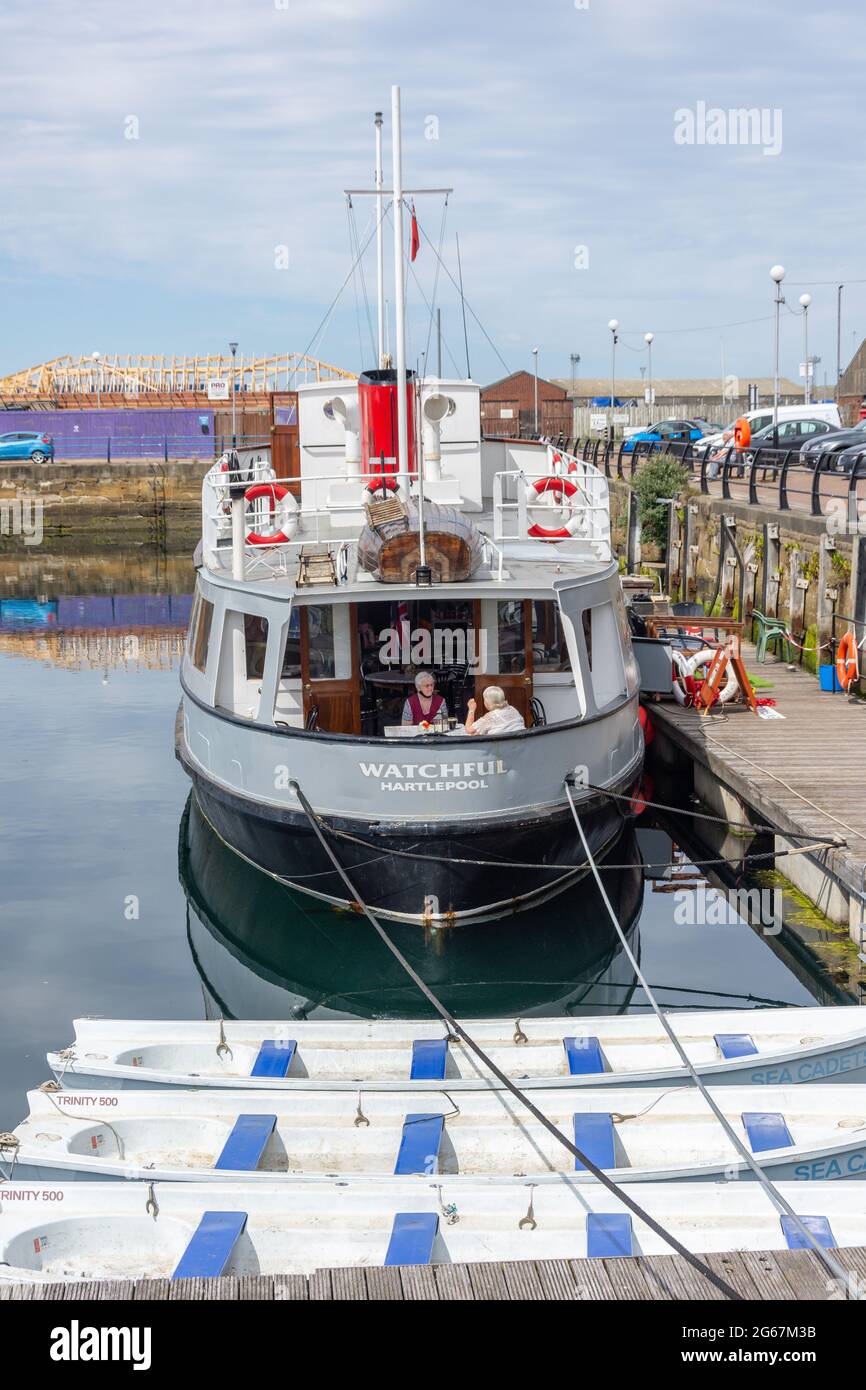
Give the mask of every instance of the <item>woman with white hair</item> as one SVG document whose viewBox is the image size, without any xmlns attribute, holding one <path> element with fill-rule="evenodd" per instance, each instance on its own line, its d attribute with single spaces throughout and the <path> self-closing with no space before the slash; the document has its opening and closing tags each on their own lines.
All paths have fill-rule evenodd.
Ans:
<svg viewBox="0 0 866 1390">
<path fill-rule="evenodd" d="M 466 733 L 481 735 L 498 734 L 526 729 L 525 724 L 519 712 L 508 703 L 504 691 L 499 686 L 488 686 L 483 692 L 483 701 L 486 713 L 476 720 L 475 715 L 477 704 L 475 698 L 468 700 L 468 713 L 465 723 Z"/>
<path fill-rule="evenodd" d="M 443 697 L 436 693 L 434 676 L 429 672 L 419 672 L 415 678 L 415 693 L 409 696 L 404 704 L 401 722 L 405 725 L 419 725 L 423 722 L 431 722 L 438 717 L 447 718 L 448 714 L 447 705 Z"/>
</svg>

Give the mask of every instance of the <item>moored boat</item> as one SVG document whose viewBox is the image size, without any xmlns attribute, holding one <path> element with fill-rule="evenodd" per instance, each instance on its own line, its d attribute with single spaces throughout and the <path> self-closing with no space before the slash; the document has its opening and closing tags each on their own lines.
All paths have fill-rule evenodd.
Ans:
<svg viewBox="0 0 866 1390">
<path fill-rule="evenodd" d="M 87 1018 L 76 1020 L 74 1044 L 48 1055 L 48 1065 L 65 1088 L 180 1086 L 280 1090 L 306 1089 L 387 1090 L 436 1090 L 444 1080 L 449 1090 L 464 1091 L 500 1085 L 463 1042 L 447 1038 L 444 1025 L 437 1022 L 326 1020 L 308 1022 L 144 1021 Z M 698 1073 L 708 1084 L 775 1085 L 863 1080 L 866 1067 L 866 1006 L 686 1012 L 668 1019 Z M 678 1086 L 691 1082 L 660 1022 L 653 1015 L 633 1014 L 625 1016 L 475 1020 L 465 1023 L 469 1033 L 501 1069 L 524 1089 L 544 1087 Z M 421 1043 L 435 1054 L 435 1071 L 426 1076 L 411 1074 Z"/>
<path fill-rule="evenodd" d="M 469 379 L 419 377 L 405 366 L 399 100 L 394 119 L 395 364 L 380 338 L 377 368 L 339 384 L 315 382 L 298 386 L 298 467 L 285 477 L 259 465 L 254 477 L 231 455 L 204 478 L 196 596 L 181 671 L 182 705 L 175 746 L 203 815 L 234 852 L 309 896 L 349 909 L 360 899 L 389 921 L 450 926 L 513 915 L 557 895 L 578 881 L 589 865 L 566 792 L 566 778 L 575 777 L 574 796 L 590 855 L 599 856 L 616 840 L 642 767 L 644 747 L 638 717 L 638 675 L 610 533 L 608 484 L 589 461 L 542 443 L 483 438 L 479 386 Z M 435 684 L 428 704 L 415 687 L 427 674 Z"/>
<path fill-rule="evenodd" d="M 443 1175 L 457 1182 L 553 1183 L 569 1172 L 580 1182 L 598 1182 L 509 1091 L 477 1091 L 462 1095 L 457 1106 L 445 1084 L 425 1093 L 422 1111 L 413 1091 L 299 1092 L 279 1095 L 231 1091 L 29 1092 L 29 1116 L 0 1141 L 0 1162 L 14 1178 L 35 1182 L 104 1179 L 265 1182 L 365 1177 L 391 1183 L 395 1177 Z M 755 1178 L 698 1091 L 684 1088 L 630 1089 L 533 1091 L 533 1104 L 574 1144 L 618 1183 Z M 807 1087 L 727 1087 L 718 1097 L 725 1118 L 773 1181 L 859 1178 L 866 1175 L 866 1085 Z"/>
<path fill-rule="evenodd" d="M 578 1186 L 568 1177 L 553 1185 L 456 1184 L 444 1178 L 416 1182 L 396 1180 L 388 1186 L 355 1180 L 318 1184 L 226 1184 L 219 1189 L 219 1210 L 214 1210 L 214 1186 L 179 1183 L 54 1184 L 36 1187 L 16 1182 L 0 1184 L 0 1282 L 52 1282 L 95 1279 L 308 1273 L 318 1268 L 669 1254 L 671 1247 L 602 1186 Z M 645 1211 L 693 1252 L 799 1249 L 804 1241 L 788 1216 L 782 1216 L 759 1183 L 645 1184 L 638 1194 Z M 825 1247 L 866 1246 L 866 1183 L 781 1184 L 780 1192 Z"/>
</svg>

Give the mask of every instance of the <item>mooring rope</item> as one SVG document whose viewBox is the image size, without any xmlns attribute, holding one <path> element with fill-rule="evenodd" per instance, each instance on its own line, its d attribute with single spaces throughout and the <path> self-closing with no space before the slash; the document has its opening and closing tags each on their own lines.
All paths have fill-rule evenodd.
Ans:
<svg viewBox="0 0 866 1390">
<path fill-rule="evenodd" d="M 791 840 L 802 839 L 808 839 L 815 836 L 815 831 L 789 832 L 773 826 L 742 821 L 733 821 L 724 816 L 715 815 L 708 812 L 701 812 L 674 805 L 670 805 L 640 798 L 651 809 L 664 811 L 724 825 L 728 828 L 749 830 L 754 834 L 764 833 L 776 836 L 780 834 Z M 612 799 L 630 801 L 634 799 L 634 793 L 617 793 L 607 788 L 589 783 L 581 782 L 577 784 L 580 788 L 596 792 L 607 796 Z M 839 848 L 838 837 L 826 836 L 826 840 L 828 848 Z M 713 739 L 721 747 L 732 753 L 736 753 L 735 749 L 728 749 L 719 740 Z M 853 828 L 847 826 L 845 828 L 850 830 Z M 769 777 L 774 775 L 768 772 Z M 751 765 L 758 767 L 757 763 Z M 803 800 L 809 800 L 803 796 Z M 748 758 L 743 760 L 749 762 Z M 735 754 L 739 757 L 743 755 Z"/>
<path fill-rule="evenodd" d="M 716 1274 L 660 1224 L 571 1141 L 490 1058 L 446 1008 L 393 942 L 372 911 L 361 899 L 339 859 L 326 840 L 319 824 L 316 814 L 298 783 L 293 780 L 291 784 L 315 834 L 345 885 L 351 899 L 356 902 L 390 952 L 425 996 L 452 1032 L 460 1038 L 497 1079 L 559 1143 L 563 1145 L 585 1168 L 658 1236 L 728 1298 L 735 1301 L 744 1301 L 740 1294 Z"/>
<path fill-rule="evenodd" d="M 782 1195 L 737 1134 L 703 1082 L 657 1001 L 630 946 L 608 897 L 585 834 L 572 794 L 570 782 L 566 777 L 565 787 L 574 819 L 586 857 L 611 920 L 620 939 L 621 945 L 661 1025 L 691 1078 L 720 1124 L 725 1134 L 777 1207 L 792 1219 L 799 1232 L 823 1262 L 835 1279 L 841 1280 L 849 1295 L 859 1300 L 860 1295 L 852 1294 L 846 1272 L 818 1242 L 792 1207 Z"/>
</svg>

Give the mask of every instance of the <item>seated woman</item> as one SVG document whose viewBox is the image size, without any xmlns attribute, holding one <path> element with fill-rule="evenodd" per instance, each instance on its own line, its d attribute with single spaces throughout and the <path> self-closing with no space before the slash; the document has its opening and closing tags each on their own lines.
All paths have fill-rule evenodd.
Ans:
<svg viewBox="0 0 866 1390">
<path fill-rule="evenodd" d="M 420 672 L 415 678 L 416 693 L 410 695 L 404 704 L 401 720 L 402 724 L 417 725 L 425 721 L 431 722 L 438 717 L 448 718 L 447 705 L 443 697 L 436 693 L 434 676 L 429 672 Z"/>
<path fill-rule="evenodd" d="M 477 704 L 475 699 L 468 700 L 468 713 L 465 723 L 466 734 L 481 735 L 499 734 L 525 729 L 525 724 L 523 718 L 516 709 L 507 702 L 504 691 L 498 686 L 488 686 L 483 692 L 483 702 L 487 712 L 476 721 L 475 716 Z"/>
</svg>

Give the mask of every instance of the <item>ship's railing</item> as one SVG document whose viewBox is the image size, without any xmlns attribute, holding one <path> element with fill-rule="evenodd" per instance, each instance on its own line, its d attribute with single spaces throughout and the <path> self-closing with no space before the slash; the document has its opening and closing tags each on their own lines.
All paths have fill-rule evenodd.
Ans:
<svg viewBox="0 0 866 1390">
<path fill-rule="evenodd" d="M 345 471 L 336 474 L 278 477 L 266 461 L 257 461 L 248 468 L 224 468 L 226 455 L 207 474 L 202 485 L 202 545 L 204 562 L 210 569 L 230 568 L 232 528 L 230 492 L 232 484 L 274 483 L 292 492 L 303 486 L 301 501 L 284 501 L 286 541 L 264 545 L 244 541 L 245 574 L 251 578 L 284 576 L 295 572 L 298 553 L 305 547 L 328 546 L 338 561 L 358 532 L 358 513 L 362 511 L 363 497 L 332 497 L 332 490 L 357 480 L 347 479 Z M 245 533 L 271 534 L 279 528 L 280 509 L 271 507 L 271 497 L 265 496 L 247 504 L 245 511 Z M 485 536 L 486 558 L 492 575 L 502 581 L 504 557 L 493 541 Z M 417 472 L 409 472 L 410 485 L 417 480 Z"/>
<path fill-rule="evenodd" d="M 540 536 L 542 532 L 564 532 L 568 536 L 586 541 L 607 558 L 611 553 L 609 491 L 607 481 L 599 469 L 584 459 L 548 444 L 544 463 L 531 469 L 524 467 L 497 472 L 494 476 L 494 537 L 497 542 Z"/>
</svg>

